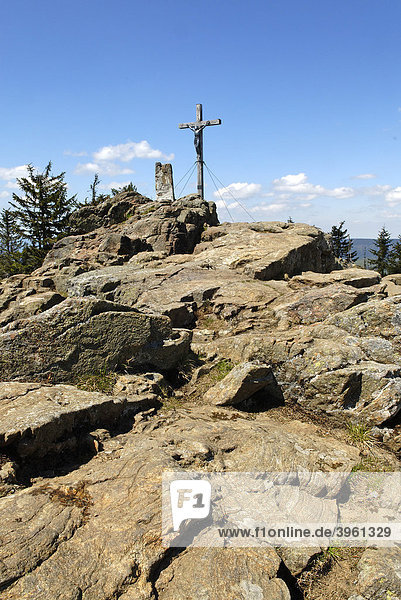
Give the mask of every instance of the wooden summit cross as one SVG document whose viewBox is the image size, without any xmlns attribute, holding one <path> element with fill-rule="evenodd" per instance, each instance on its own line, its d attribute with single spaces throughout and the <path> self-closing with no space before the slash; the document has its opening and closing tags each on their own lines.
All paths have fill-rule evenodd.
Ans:
<svg viewBox="0 0 401 600">
<path fill-rule="evenodd" d="M 204 163 L 203 158 L 203 129 L 208 126 L 221 124 L 221 119 L 202 121 L 202 104 L 196 104 L 196 122 L 179 124 L 179 128 L 182 129 L 190 128 L 194 133 L 194 143 L 197 155 L 197 191 L 203 200 L 204 198 L 204 188 L 203 167 Z"/>
</svg>

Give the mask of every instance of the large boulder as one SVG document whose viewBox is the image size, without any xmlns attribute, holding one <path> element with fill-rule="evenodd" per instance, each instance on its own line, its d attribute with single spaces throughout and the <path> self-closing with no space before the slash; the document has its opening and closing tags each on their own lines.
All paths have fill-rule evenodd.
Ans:
<svg viewBox="0 0 401 600">
<path fill-rule="evenodd" d="M 264 280 L 273 279 L 280 279 L 285 276 L 291 276 L 310 270 L 325 273 L 334 269 L 338 266 L 322 231 L 315 227 L 300 223 L 262 222 L 260 223 L 240 223 L 224 224 L 217 228 L 208 228 L 203 237 L 204 242 L 197 246 L 196 253 L 212 267 L 224 266 L 242 273 L 247 277 Z"/>
<path fill-rule="evenodd" d="M 90 298 L 71 298 L 36 316 L 23 320 L 14 322 L 0 330 L 0 376 L 3 381 L 17 378 L 26 380 L 33 377 L 47 378 L 54 381 L 70 380 L 79 375 L 136 365 L 151 365 L 161 369 L 171 369 L 185 356 L 189 349 L 190 337 L 189 332 L 172 330 L 170 321 L 167 317 L 143 314 L 128 307 Z"/>
<path fill-rule="evenodd" d="M 353 267 L 339 270 L 326 274 L 319 273 L 311 271 L 307 271 L 292 278 L 290 285 L 293 289 L 303 288 L 307 286 L 320 287 L 325 287 L 332 284 L 339 283 L 356 288 L 366 288 L 378 284 L 381 280 L 380 274 L 374 271 Z"/>
<path fill-rule="evenodd" d="M 280 306 L 275 307 L 275 312 L 284 322 L 286 327 L 293 325 L 310 324 L 322 321 L 327 317 L 335 313 L 341 312 L 356 305 L 366 301 L 368 296 L 366 292 L 352 287 L 340 284 L 333 284 L 326 287 L 303 291 L 298 294 L 299 297 L 288 302 Z"/>
<path fill-rule="evenodd" d="M 24 459 L 31 456 L 42 457 L 52 452 L 60 453 L 65 449 L 74 449 L 78 443 L 73 433 L 93 430 L 99 426 L 112 427 L 122 416 L 156 404 L 156 395 L 141 389 L 141 393 L 113 396 L 97 392 L 85 391 L 69 385 L 45 385 L 37 383 L 5 382 L 0 384 L 0 451 L 10 453 L 18 459 Z"/>
<path fill-rule="evenodd" d="M 275 403 L 280 397 L 280 392 L 270 365 L 260 364 L 256 362 L 250 362 L 235 366 L 221 381 L 212 387 L 205 393 L 204 398 L 205 402 L 213 404 L 217 406 L 224 406 L 229 405 L 236 406 L 251 398 L 254 394 L 262 390 L 266 390 L 265 408 Z"/>
</svg>

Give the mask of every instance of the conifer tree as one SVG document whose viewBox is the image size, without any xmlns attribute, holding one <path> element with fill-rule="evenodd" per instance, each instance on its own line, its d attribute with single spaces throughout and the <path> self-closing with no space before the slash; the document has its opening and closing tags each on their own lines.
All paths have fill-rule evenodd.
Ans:
<svg viewBox="0 0 401 600">
<path fill-rule="evenodd" d="M 46 254 L 57 239 L 68 233 L 68 218 L 72 211 L 77 205 L 75 196 L 67 198 L 67 185 L 64 181 L 64 171 L 58 175 L 51 174 L 52 165 L 50 161 L 44 171 L 40 174 L 32 165 L 28 165 L 28 176 L 16 180 L 23 194 L 21 195 L 13 194 L 13 202 L 10 203 L 13 208 L 13 215 L 18 222 L 22 238 L 27 241 L 24 251 L 24 259 L 28 272 L 40 266 Z"/>
<path fill-rule="evenodd" d="M 370 250 L 371 254 L 376 258 L 368 259 L 369 265 L 379 272 L 381 276 L 385 276 L 388 272 L 390 265 L 392 250 L 392 243 L 390 234 L 384 225 L 379 233 L 377 238 L 374 242 L 375 248 Z"/>
<path fill-rule="evenodd" d="M 334 225 L 331 230 L 331 241 L 333 252 L 336 257 L 340 259 L 346 260 L 348 262 L 353 262 L 358 258 L 357 252 L 353 250 L 353 243 L 348 233 L 347 229 L 343 228 L 345 221 L 341 221 L 338 227 Z"/>
<path fill-rule="evenodd" d="M 98 203 L 97 198 L 98 198 L 97 189 L 100 183 L 100 181 L 98 173 L 95 173 L 93 182 L 90 186 L 91 196 L 91 203 L 92 205 L 96 205 Z"/>
<path fill-rule="evenodd" d="M 396 242 L 393 246 L 389 257 L 388 266 L 388 274 L 401 273 L 401 234 Z"/>
<path fill-rule="evenodd" d="M 358 258 L 358 253 L 354 250 L 353 249 L 353 242 L 349 235 L 348 235 L 346 251 L 345 259 L 350 263 L 355 262 Z"/>
<path fill-rule="evenodd" d="M 0 277 L 2 278 L 10 276 L 14 274 L 22 272 L 23 268 L 21 262 L 21 251 L 22 241 L 21 236 L 16 219 L 12 211 L 8 209 L 2 209 L 0 213 Z"/>
</svg>

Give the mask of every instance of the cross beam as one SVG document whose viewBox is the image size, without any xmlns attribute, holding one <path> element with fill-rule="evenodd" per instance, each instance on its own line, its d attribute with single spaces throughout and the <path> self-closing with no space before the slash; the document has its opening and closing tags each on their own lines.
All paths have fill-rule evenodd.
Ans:
<svg viewBox="0 0 401 600">
<path fill-rule="evenodd" d="M 221 119 L 202 121 L 202 104 L 196 104 L 196 122 L 179 124 L 179 129 L 191 129 L 194 133 L 194 143 L 197 155 L 197 190 L 202 199 L 204 199 L 204 188 L 203 165 L 204 164 L 203 157 L 203 129 L 208 126 L 217 125 L 221 125 Z"/>
</svg>

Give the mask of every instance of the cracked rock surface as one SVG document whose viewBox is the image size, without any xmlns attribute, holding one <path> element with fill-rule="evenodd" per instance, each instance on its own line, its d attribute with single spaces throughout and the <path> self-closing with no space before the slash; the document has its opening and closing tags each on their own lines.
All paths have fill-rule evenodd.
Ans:
<svg viewBox="0 0 401 600">
<path fill-rule="evenodd" d="M 41 268 L 29 275 L 16 275 L 0 282 L 0 600 L 312 600 L 337 596 L 329 591 L 319 597 L 317 589 L 330 589 L 330 568 L 325 576 L 316 566 L 328 560 L 323 548 L 164 548 L 161 539 L 161 481 L 164 470 L 228 472 L 399 470 L 401 445 L 401 276 L 383 277 L 373 271 L 341 266 L 332 254 L 328 237 L 321 230 L 303 223 L 217 223 L 215 206 L 193 195 L 173 201 L 154 202 L 132 191 L 94 206 L 85 206 L 71 218 L 71 235 L 56 242 Z M 372 600 L 401 598 L 401 552 L 399 548 L 368 549 L 343 562 L 343 571 L 331 570 L 333 580 L 343 577 L 342 598 Z M 359 426 L 363 437 L 353 438 L 348 424 Z"/>
</svg>

